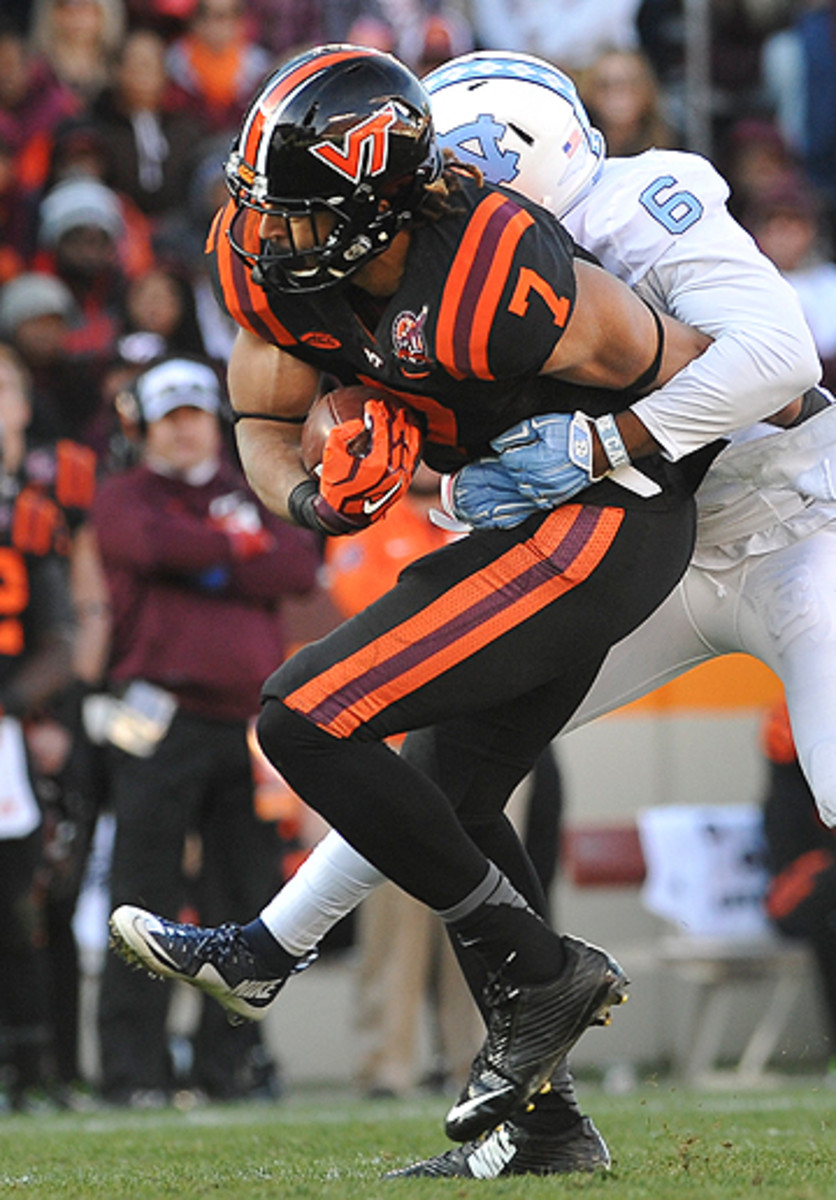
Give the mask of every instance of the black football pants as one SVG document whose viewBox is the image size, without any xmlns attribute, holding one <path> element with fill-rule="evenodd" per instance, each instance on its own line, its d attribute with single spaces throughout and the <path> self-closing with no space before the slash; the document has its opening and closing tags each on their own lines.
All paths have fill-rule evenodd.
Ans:
<svg viewBox="0 0 836 1200">
<path fill-rule="evenodd" d="M 633 501 L 629 509 L 570 504 L 513 529 L 477 532 L 408 566 L 389 593 L 324 638 L 302 649 L 266 681 L 259 731 L 262 746 L 293 788 L 373 864 L 418 899 L 439 911 L 454 906 L 481 884 L 489 865 L 485 854 L 466 830 L 482 828 L 486 845 L 511 791 L 582 700 L 610 648 L 646 618 L 675 585 L 687 566 L 693 545 L 694 503 L 684 500 L 663 511 Z M 420 729 L 400 757 L 382 743 L 385 736 Z"/>
</svg>

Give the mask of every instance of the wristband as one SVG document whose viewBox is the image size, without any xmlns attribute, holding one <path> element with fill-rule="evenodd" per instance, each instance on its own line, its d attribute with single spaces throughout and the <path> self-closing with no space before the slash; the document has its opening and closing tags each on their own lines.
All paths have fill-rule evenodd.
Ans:
<svg viewBox="0 0 836 1200">
<path fill-rule="evenodd" d="M 614 470 L 620 466 L 629 465 L 631 461 L 614 418 L 612 414 L 606 414 L 594 420 L 594 424 L 599 437 L 610 468 Z"/>
<path fill-rule="evenodd" d="M 314 500 L 318 493 L 318 485 L 311 479 L 302 481 L 291 490 L 287 500 L 288 510 L 292 520 L 298 525 L 320 533 L 327 532 L 318 519 L 314 505 Z"/>
<path fill-rule="evenodd" d="M 363 527 L 363 522 L 354 522 L 342 516 L 322 497 L 317 483 L 311 479 L 303 480 L 292 489 L 287 500 L 288 511 L 292 520 L 298 525 L 318 533 L 333 536 L 356 532 Z"/>
</svg>

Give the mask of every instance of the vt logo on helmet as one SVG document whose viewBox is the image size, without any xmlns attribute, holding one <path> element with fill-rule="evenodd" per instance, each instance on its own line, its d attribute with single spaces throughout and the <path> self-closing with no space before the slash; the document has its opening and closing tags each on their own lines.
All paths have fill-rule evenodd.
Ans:
<svg viewBox="0 0 836 1200">
<path fill-rule="evenodd" d="M 388 158 L 388 129 L 397 122 L 397 117 L 393 104 L 387 104 L 382 110 L 361 122 L 345 135 L 342 148 L 330 141 L 324 141 L 312 147 L 311 152 L 352 182 L 358 184 L 365 173 L 371 176 L 378 175 L 386 169 Z"/>
<path fill-rule="evenodd" d="M 374 50 L 346 45 L 322 46 L 295 57 L 270 76 L 250 105 L 225 167 L 226 181 L 240 211 L 229 232 L 231 246 L 250 268 L 254 281 L 269 291 L 314 291 L 338 284 L 374 256 L 386 250 L 397 231 L 414 213 L 426 185 L 441 174 L 441 154 L 435 139 L 428 97 L 418 79 L 394 57 Z M 254 238 L 252 220 L 246 223 L 246 209 L 276 219 L 260 223 L 270 231 Z"/>
</svg>

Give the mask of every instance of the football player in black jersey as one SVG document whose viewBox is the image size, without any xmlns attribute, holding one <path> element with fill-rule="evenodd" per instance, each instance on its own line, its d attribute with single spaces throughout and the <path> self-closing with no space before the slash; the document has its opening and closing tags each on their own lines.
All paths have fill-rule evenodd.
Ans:
<svg viewBox="0 0 836 1200">
<path fill-rule="evenodd" d="M 23 432 L 29 414 L 22 391 L 17 385 L 17 360 L 0 348 L 0 776 L 4 790 L 0 812 L 0 1021 L 10 1039 L 6 1064 L 10 1069 L 10 1099 L 13 1109 L 25 1109 L 31 1091 L 42 1088 L 49 1080 L 45 1062 L 50 1019 L 37 940 L 37 919 L 34 883 L 41 859 L 43 821 L 38 799 L 29 771 L 22 721 L 37 714 L 71 682 L 74 622 L 63 543 L 65 536 L 64 515 L 50 495 L 24 478 L 21 459 Z"/>
<path fill-rule="evenodd" d="M 552 502 L 532 517 L 515 513 L 516 487 L 494 528 L 480 529 L 408 568 L 392 591 L 330 635 L 298 652 L 266 681 L 258 730 L 264 751 L 299 794 L 380 870 L 443 917 L 459 949 L 488 1025 L 487 1039 L 445 1127 L 461 1142 L 495 1126 L 539 1090 L 587 1027 L 624 998 L 628 980 L 607 953 L 551 930 L 533 872 L 502 813 L 508 795 L 578 705 L 612 644 L 638 625 L 665 597 L 688 565 L 695 514 L 688 481 L 663 459 L 628 404 L 645 389 L 662 383 L 706 346 L 706 338 L 653 312 L 601 268 L 582 259 L 557 221 L 537 205 L 482 182 L 477 172 L 441 159 L 420 81 L 391 56 L 356 47 L 328 46 L 304 53 L 272 74 L 251 104 L 226 167 L 232 199 L 213 222 L 207 245 L 221 299 L 241 327 L 228 368 L 239 446 L 249 481 L 272 511 L 327 535 L 349 534 L 377 519 L 405 492 L 421 448 L 406 423 L 374 400 L 365 408 L 372 449 L 363 460 L 351 457 L 352 422 L 331 430 L 318 481 L 307 476 L 300 458 L 300 426 L 325 374 L 345 383 L 383 384 L 424 415 L 423 455 L 431 466 L 447 471 L 491 455 L 491 441 L 516 425 L 559 478 Z M 113 914 L 112 927 L 123 948 L 157 971 L 202 985 L 240 1015 L 259 1016 L 296 964 L 260 922 L 206 934 L 124 907 Z M 490 776 L 466 770 L 467 752 L 490 745 Z M 386 736 L 420 729 L 401 757 L 384 745 Z M 455 809 L 466 812 L 471 833 L 484 818 L 484 845 L 465 833 Z"/>
</svg>

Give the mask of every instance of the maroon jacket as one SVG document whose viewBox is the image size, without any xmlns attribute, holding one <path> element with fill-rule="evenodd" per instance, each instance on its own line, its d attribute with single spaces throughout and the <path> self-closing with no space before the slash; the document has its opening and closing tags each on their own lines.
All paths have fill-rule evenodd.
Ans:
<svg viewBox="0 0 836 1200">
<path fill-rule="evenodd" d="M 237 472 L 225 465 L 208 484 L 196 486 L 158 475 L 142 466 L 103 481 L 93 505 L 93 518 L 112 595 L 114 626 L 110 676 L 113 684 L 144 678 L 173 693 L 182 707 L 205 716 L 225 720 L 244 720 L 258 712 L 260 684 L 285 656 L 285 641 L 279 605 L 284 594 L 308 592 L 314 585 L 320 555 L 317 537 L 267 514 Z M 246 560 L 236 555 L 229 537 L 215 524 L 218 508 L 226 508 L 232 495 L 256 505 L 271 545 Z"/>
</svg>

